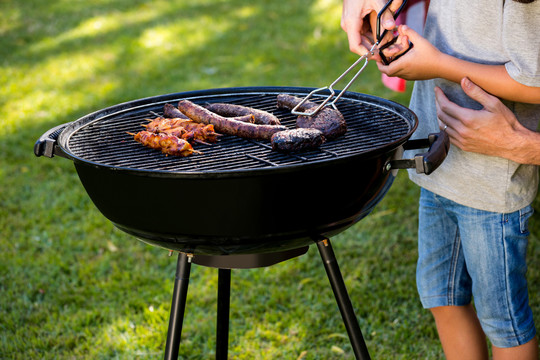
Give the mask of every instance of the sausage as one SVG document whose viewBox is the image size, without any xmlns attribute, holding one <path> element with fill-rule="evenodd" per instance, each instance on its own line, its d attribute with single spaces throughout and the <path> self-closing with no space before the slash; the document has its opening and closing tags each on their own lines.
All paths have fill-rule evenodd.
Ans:
<svg viewBox="0 0 540 360">
<path fill-rule="evenodd" d="M 164 106 L 164 117 L 168 118 L 172 118 L 191 119 L 185 115 L 179 110 L 177 108 L 170 104 L 166 103 Z M 243 114 L 245 115 L 233 117 L 235 118 L 232 119 L 239 121 L 253 123 L 255 122 L 254 116 L 251 114 Z"/>
<path fill-rule="evenodd" d="M 314 128 L 322 131 L 325 138 L 329 140 L 334 139 L 346 133 L 347 129 L 347 125 L 343 116 L 338 110 L 330 107 L 324 107 L 315 116 L 309 116 L 301 115 L 297 117 L 296 124 L 297 128 Z M 292 109 L 303 100 L 298 97 L 286 94 L 279 94 L 277 97 L 277 104 L 278 108 Z M 307 100 L 299 109 L 301 111 L 308 111 L 314 107 L 320 106 L 318 104 Z"/>
<path fill-rule="evenodd" d="M 234 116 L 253 115 L 255 120 L 254 123 L 256 124 L 269 125 L 281 125 L 279 119 L 274 115 L 270 113 L 265 111 L 244 106 L 235 104 L 223 103 L 211 103 L 204 106 L 209 110 L 223 116 L 227 117 Z"/>
<path fill-rule="evenodd" d="M 316 129 L 311 129 L 297 128 L 299 129 L 288 130 L 275 133 L 271 138 L 272 149 L 277 151 L 286 153 L 294 151 L 298 151 L 317 148 L 325 142 L 325 139 L 321 131 Z"/>
<path fill-rule="evenodd" d="M 178 104 L 178 109 L 192 120 L 201 123 L 213 125 L 216 131 L 220 133 L 237 136 L 244 138 L 262 140 L 270 140 L 272 135 L 277 132 L 287 130 L 287 127 L 280 125 L 258 125 L 239 121 L 221 116 L 210 111 L 203 107 L 188 100 L 181 100 Z"/>
<path fill-rule="evenodd" d="M 167 118 L 172 118 L 189 119 L 189 118 L 172 105 L 168 103 L 167 102 L 164 106 L 163 110 L 163 116 Z"/>
</svg>

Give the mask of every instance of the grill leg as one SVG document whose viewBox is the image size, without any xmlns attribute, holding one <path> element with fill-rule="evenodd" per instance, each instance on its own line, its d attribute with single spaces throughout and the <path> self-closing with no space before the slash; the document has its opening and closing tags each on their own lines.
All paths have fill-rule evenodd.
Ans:
<svg viewBox="0 0 540 360">
<path fill-rule="evenodd" d="M 178 358 L 179 348 L 186 302 L 191 266 L 191 256 L 184 253 L 179 253 L 177 262 L 177 266 L 172 301 L 168 330 L 164 360 L 177 360 Z"/>
<path fill-rule="evenodd" d="M 217 317 L 216 340 L 216 360 L 227 360 L 228 354 L 228 344 L 229 322 L 230 300 L 230 293 L 231 273 L 231 269 L 221 269 L 220 267 L 218 275 L 218 290 Z"/>
<path fill-rule="evenodd" d="M 361 360 L 370 360 L 369 354 L 351 302 L 332 247 L 328 239 L 324 239 L 316 242 L 330 282 L 350 340 L 356 359 Z"/>
</svg>

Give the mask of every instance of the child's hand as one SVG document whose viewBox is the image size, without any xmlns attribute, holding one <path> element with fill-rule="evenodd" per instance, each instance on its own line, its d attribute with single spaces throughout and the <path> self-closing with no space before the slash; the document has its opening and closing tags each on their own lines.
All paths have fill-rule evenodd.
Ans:
<svg viewBox="0 0 540 360">
<path fill-rule="evenodd" d="M 438 77 L 439 62 L 438 57 L 442 54 L 432 45 L 428 41 L 406 25 L 400 25 L 398 28 L 398 39 L 395 44 L 384 51 L 384 55 L 388 58 L 389 56 L 394 57 L 406 51 L 409 46 L 408 42 L 409 40 L 414 44 L 413 48 L 397 60 L 393 61 L 387 66 L 377 59 L 377 65 L 380 71 L 389 76 L 396 76 L 408 80 L 423 80 Z"/>
<path fill-rule="evenodd" d="M 412 43 L 410 43 L 408 37 L 404 35 L 399 34 L 396 40 L 393 44 L 381 51 L 389 62 L 392 62 L 395 58 L 401 54 L 405 53 L 410 47 L 413 47 Z M 380 54 L 378 54 L 376 59 L 378 62 L 380 58 Z M 394 39 L 390 36 L 387 40 L 390 41 Z M 386 43 L 382 40 L 381 44 L 383 45 Z"/>
</svg>

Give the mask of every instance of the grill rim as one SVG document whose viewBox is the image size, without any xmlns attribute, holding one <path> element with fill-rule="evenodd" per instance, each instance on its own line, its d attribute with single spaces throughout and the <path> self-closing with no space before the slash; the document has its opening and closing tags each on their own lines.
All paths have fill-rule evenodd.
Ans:
<svg viewBox="0 0 540 360">
<path fill-rule="evenodd" d="M 207 97 L 214 100 L 220 96 L 224 97 L 254 95 L 276 95 L 285 93 L 303 97 L 316 88 L 305 87 L 263 86 L 261 87 L 229 87 L 171 93 L 132 100 L 107 107 L 88 114 L 68 124 L 60 133 L 57 140 L 57 145 L 66 157 L 72 160 L 76 165 L 80 164 L 110 170 L 127 172 L 134 175 L 158 177 L 187 178 L 213 178 L 243 176 L 247 175 L 258 176 L 263 176 L 269 172 L 286 172 L 293 171 L 298 167 L 314 167 L 323 166 L 329 162 L 337 162 L 350 161 L 357 158 L 368 159 L 377 157 L 398 147 L 404 143 L 412 136 L 418 125 L 418 119 L 415 113 L 407 107 L 391 100 L 361 93 L 347 91 L 341 98 L 358 101 L 391 112 L 408 122 L 409 131 L 399 138 L 365 152 L 355 154 L 341 155 L 337 157 L 322 159 L 315 159 L 297 164 L 287 164 L 269 167 L 220 170 L 180 171 L 175 170 L 143 169 L 111 165 L 89 160 L 74 154 L 69 148 L 69 141 L 79 130 L 110 117 L 117 117 L 141 108 L 175 102 L 183 99 L 196 100 L 200 101 Z"/>
</svg>

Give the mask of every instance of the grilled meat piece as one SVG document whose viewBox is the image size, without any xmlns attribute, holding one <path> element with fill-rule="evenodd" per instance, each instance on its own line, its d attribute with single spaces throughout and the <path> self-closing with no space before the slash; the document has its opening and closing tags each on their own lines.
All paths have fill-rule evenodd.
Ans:
<svg viewBox="0 0 540 360">
<path fill-rule="evenodd" d="M 172 105 L 168 103 L 166 103 L 163 108 L 163 116 L 167 118 L 171 118 L 190 119 L 175 107 Z"/>
<path fill-rule="evenodd" d="M 316 129 L 311 129 L 297 128 L 299 129 L 288 130 L 275 133 L 271 138 L 272 149 L 281 152 L 291 152 L 317 148 L 325 142 L 325 139 L 322 132 Z"/>
<path fill-rule="evenodd" d="M 215 133 L 213 125 L 206 125 L 197 123 L 189 119 L 183 118 L 171 118 L 173 119 L 159 117 L 154 119 L 146 119 L 151 122 L 145 125 L 147 131 L 158 133 L 165 133 L 171 135 L 173 135 L 188 141 L 197 140 L 205 142 L 216 142 L 221 134 Z"/>
<path fill-rule="evenodd" d="M 176 118 L 189 119 L 189 117 L 188 117 L 184 114 L 177 108 L 172 105 L 168 103 L 164 105 L 164 117 L 169 118 Z M 240 121 L 244 122 L 255 123 L 255 119 L 253 115 L 250 113 L 245 113 L 247 114 L 232 115 L 234 120 Z M 225 116 L 229 116 L 227 115 L 221 114 L 221 115 Z"/>
<path fill-rule="evenodd" d="M 210 111 L 201 106 L 194 103 L 188 100 L 181 100 L 178 105 L 178 109 L 191 119 L 199 123 L 208 124 L 212 124 L 217 132 L 230 135 L 238 136 L 243 138 L 265 140 L 269 140 L 273 134 L 280 131 L 287 130 L 287 127 L 280 125 L 258 125 L 239 121 L 221 116 Z"/>
<path fill-rule="evenodd" d="M 268 125 L 281 125 L 279 119 L 274 115 L 270 113 L 265 111 L 244 106 L 240 105 L 225 103 L 210 103 L 204 107 L 213 112 L 226 117 L 230 117 L 232 116 L 236 117 L 240 116 L 253 115 L 255 124 Z"/>
<path fill-rule="evenodd" d="M 135 134 L 127 133 L 134 137 L 134 140 L 147 147 L 160 150 L 164 153 L 167 154 L 184 157 L 200 152 L 194 150 L 188 141 L 179 138 L 175 136 L 162 133 L 157 134 L 147 131 L 141 131 Z"/>
<path fill-rule="evenodd" d="M 296 123 L 297 128 L 314 128 L 321 131 L 326 139 L 331 140 L 336 138 L 346 133 L 347 127 L 344 117 L 338 110 L 330 107 L 324 107 L 314 116 L 306 116 L 302 115 L 298 116 Z M 277 104 L 278 108 L 292 109 L 303 100 L 295 96 L 284 94 L 279 94 L 277 97 Z M 318 104 L 307 100 L 299 109 L 301 111 L 308 111 L 314 107 L 318 107 Z"/>
</svg>

